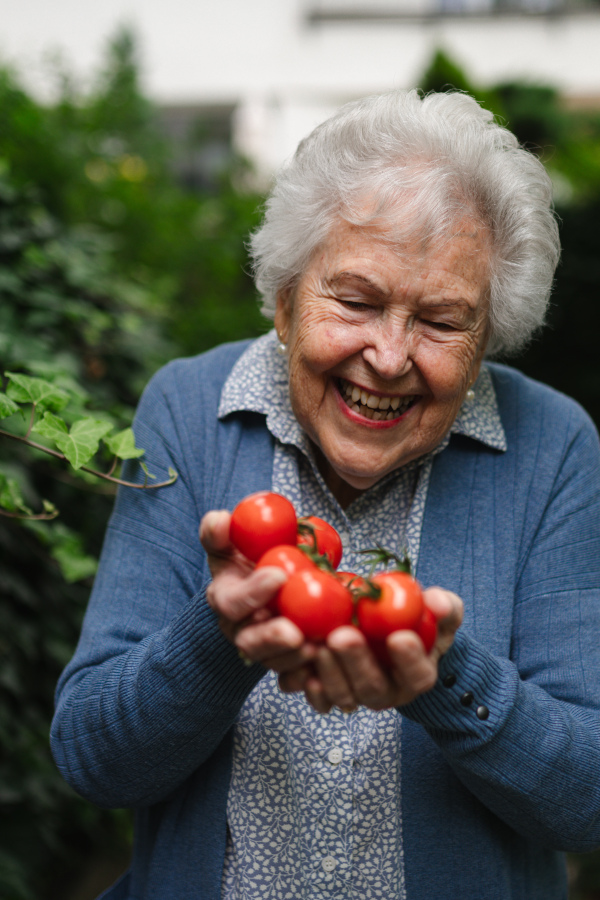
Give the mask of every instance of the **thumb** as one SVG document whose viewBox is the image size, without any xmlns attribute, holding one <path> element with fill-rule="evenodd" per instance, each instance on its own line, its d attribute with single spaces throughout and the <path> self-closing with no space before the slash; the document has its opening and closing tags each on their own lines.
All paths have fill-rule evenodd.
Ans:
<svg viewBox="0 0 600 900">
<path fill-rule="evenodd" d="M 240 622 L 256 611 L 266 606 L 275 596 L 277 592 L 286 581 L 288 576 L 283 570 L 276 567 L 266 567 L 255 570 L 247 577 L 241 578 L 234 574 L 223 573 L 210 584 L 207 590 L 207 600 L 212 609 L 221 616 L 233 622 Z"/>
<path fill-rule="evenodd" d="M 227 553 L 233 549 L 229 539 L 229 534 L 231 515 L 227 510 L 220 510 L 207 512 L 202 519 L 199 528 L 199 535 L 200 541 L 207 554 L 211 555 Z"/>
</svg>

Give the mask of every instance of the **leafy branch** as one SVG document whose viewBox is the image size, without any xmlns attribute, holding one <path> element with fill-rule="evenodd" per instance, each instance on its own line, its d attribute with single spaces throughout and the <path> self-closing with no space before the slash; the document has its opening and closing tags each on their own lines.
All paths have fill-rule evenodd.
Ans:
<svg viewBox="0 0 600 900">
<path fill-rule="evenodd" d="M 0 437 L 15 441 L 69 464 L 73 468 L 113 484 L 139 489 L 156 489 L 174 484 L 178 474 L 169 467 L 167 480 L 151 484 L 150 479 L 155 479 L 144 463 L 139 461 L 145 476 L 143 483 L 127 481 L 113 474 L 123 461 L 143 457 L 145 450 L 136 447 L 133 430 L 129 427 L 115 432 L 113 422 L 83 414 L 70 414 L 70 425 L 59 414 L 75 399 L 74 395 L 46 379 L 13 372 L 4 372 L 8 383 L 6 391 L 0 394 L 0 419 L 7 419 L 19 414 L 26 420 L 26 408 L 30 407 L 27 428 L 24 435 L 0 428 Z M 58 510 L 49 500 L 42 501 L 43 511 L 36 514 L 28 506 L 15 479 L 0 471 L 0 515 L 33 520 L 50 520 L 58 516 Z M 101 442 L 113 457 L 110 467 L 106 472 L 87 465 L 99 451 Z M 51 446 L 34 441 L 31 437 L 32 433 L 47 439 Z"/>
</svg>

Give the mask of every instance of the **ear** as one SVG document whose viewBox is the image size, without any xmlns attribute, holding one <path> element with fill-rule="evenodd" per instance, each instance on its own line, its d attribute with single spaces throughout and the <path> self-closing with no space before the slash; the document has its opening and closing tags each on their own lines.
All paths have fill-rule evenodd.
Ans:
<svg viewBox="0 0 600 900">
<path fill-rule="evenodd" d="M 285 288 L 278 292 L 276 300 L 276 307 L 274 319 L 275 328 L 281 340 L 287 344 L 290 329 L 292 302 L 292 288 Z"/>
</svg>

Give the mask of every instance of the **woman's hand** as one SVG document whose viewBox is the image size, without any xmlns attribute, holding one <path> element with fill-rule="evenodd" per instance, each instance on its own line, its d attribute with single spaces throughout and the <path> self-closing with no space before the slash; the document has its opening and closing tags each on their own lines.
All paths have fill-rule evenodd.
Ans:
<svg viewBox="0 0 600 900">
<path fill-rule="evenodd" d="M 207 602 L 219 617 L 221 629 L 228 639 L 237 646 L 242 656 L 249 661 L 257 662 L 279 673 L 295 670 L 295 684 L 302 682 L 309 676 L 307 665 L 317 656 L 317 646 L 305 642 L 302 632 L 285 617 L 273 617 L 267 606 L 287 579 L 287 574 L 277 567 L 266 567 L 256 570 L 253 564 L 235 549 L 229 540 L 230 513 L 226 511 L 211 511 L 202 518 L 199 531 L 200 540 L 207 554 L 213 579 L 207 590 Z"/>
<path fill-rule="evenodd" d="M 308 700 L 316 711 L 326 714 L 334 705 L 351 712 L 360 704 L 376 710 L 404 705 L 433 687 L 437 679 L 437 667 L 439 659 L 452 645 L 456 631 L 462 622 L 463 604 L 457 595 L 439 588 L 431 588 L 424 592 L 425 601 L 438 619 L 438 638 L 430 654 L 426 655 L 422 642 L 413 631 L 398 631 L 388 637 L 387 647 L 393 665 L 389 673 L 383 670 L 370 650 L 363 635 L 354 627 L 340 627 L 330 634 L 326 645 L 319 648 L 314 663 L 315 675 L 309 675 L 300 683 L 295 672 L 286 673 L 280 679 L 281 688 L 287 691 L 304 690 Z"/>
</svg>

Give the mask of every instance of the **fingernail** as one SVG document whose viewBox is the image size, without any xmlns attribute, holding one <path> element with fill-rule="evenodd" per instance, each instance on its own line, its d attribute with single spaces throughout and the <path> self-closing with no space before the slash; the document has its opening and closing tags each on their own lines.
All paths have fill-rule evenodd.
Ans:
<svg viewBox="0 0 600 900">
<path fill-rule="evenodd" d="M 257 587 L 266 589 L 273 588 L 280 588 L 287 580 L 287 575 L 283 570 L 276 567 L 266 567 L 255 572 L 254 579 Z"/>
</svg>

